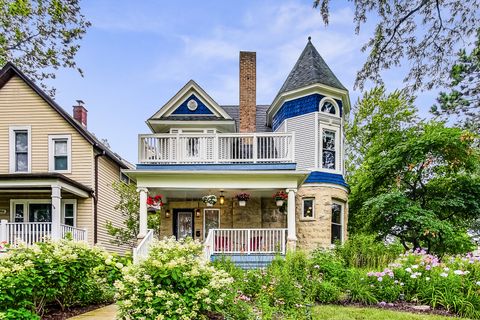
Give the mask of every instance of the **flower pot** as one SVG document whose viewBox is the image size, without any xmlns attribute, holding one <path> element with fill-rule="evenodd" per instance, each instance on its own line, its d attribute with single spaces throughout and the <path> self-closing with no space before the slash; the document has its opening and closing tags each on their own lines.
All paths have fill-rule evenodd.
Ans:
<svg viewBox="0 0 480 320">
<path fill-rule="evenodd" d="M 242 207 L 246 206 L 246 201 L 240 200 L 238 202 L 239 206 L 243 206 Z"/>
<path fill-rule="evenodd" d="M 212 207 L 215 205 L 212 203 L 206 203 L 207 207 Z"/>
<path fill-rule="evenodd" d="M 276 200 L 276 205 L 279 207 L 283 206 L 284 202 L 284 200 Z"/>
</svg>

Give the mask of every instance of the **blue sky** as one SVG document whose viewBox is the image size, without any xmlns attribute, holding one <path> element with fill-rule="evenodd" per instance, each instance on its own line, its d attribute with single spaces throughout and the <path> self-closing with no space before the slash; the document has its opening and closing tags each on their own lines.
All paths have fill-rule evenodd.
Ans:
<svg viewBox="0 0 480 320">
<path fill-rule="evenodd" d="M 311 0 L 272 1 L 153 1 L 83 0 L 83 12 L 93 24 L 81 44 L 77 59 L 78 65 L 85 71 L 85 77 L 81 77 L 73 70 L 60 70 L 57 74 L 57 79 L 48 83 L 57 89 L 56 101 L 69 112 L 76 99 L 84 99 L 88 112 L 88 128 L 100 138 L 107 138 L 113 150 L 132 162 L 137 163 L 137 134 L 150 132 L 144 121 L 153 114 L 181 88 L 188 80 L 193 79 L 201 86 L 220 104 L 238 104 L 238 58 L 240 50 L 257 51 L 257 104 L 270 104 L 307 42 L 307 37 L 312 35 L 312 42 L 342 83 L 350 90 L 352 104 L 356 101 L 360 93 L 352 89 L 356 72 L 362 65 L 366 55 L 359 50 L 371 33 L 371 24 L 366 25 L 358 36 L 354 32 L 353 9 L 349 1 L 334 1 L 329 26 L 324 26 L 318 11 L 312 9 Z M 384 78 L 388 88 L 393 90 L 402 86 L 402 69 L 386 72 Z M 424 115 L 434 102 L 437 92 L 423 92 L 416 102 Z"/>
</svg>

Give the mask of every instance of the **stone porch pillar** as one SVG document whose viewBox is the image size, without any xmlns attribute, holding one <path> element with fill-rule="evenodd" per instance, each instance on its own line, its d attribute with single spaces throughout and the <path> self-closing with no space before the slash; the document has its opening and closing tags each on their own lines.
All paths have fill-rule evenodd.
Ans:
<svg viewBox="0 0 480 320">
<path fill-rule="evenodd" d="M 287 189 L 288 196 L 287 207 L 287 250 L 295 250 L 296 246 L 297 237 L 296 236 L 296 220 L 295 216 L 296 206 L 296 189 Z"/>
<path fill-rule="evenodd" d="M 58 240 L 62 238 L 61 221 L 61 187 L 57 185 L 51 185 L 52 193 L 51 191 L 52 205 L 52 216 L 51 237 L 54 240 Z"/>
<path fill-rule="evenodd" d="M 137 192 L 139 192 L 139 202 L 140 200 L 139 207 L 139 231 L 138 238 L 140 239 L 145 237 L 147 233 L 147 205 L 148 189 L 144 187 L 137 188 Z"/>
</svg>

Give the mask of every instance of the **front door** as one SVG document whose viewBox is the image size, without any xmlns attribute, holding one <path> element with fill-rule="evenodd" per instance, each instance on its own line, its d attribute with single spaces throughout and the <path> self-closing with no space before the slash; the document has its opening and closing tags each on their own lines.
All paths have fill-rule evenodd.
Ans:
<svg viewBox="0 0 480 320">
<path fill-rule="evenodd" d="M 194 232 L 194 220 L 193 209 L 175 209 L 174 211 L 173 232 L 177 240 L 182 239 L 188 237 L 194 237 L 193 230 Z"/>
</svg>

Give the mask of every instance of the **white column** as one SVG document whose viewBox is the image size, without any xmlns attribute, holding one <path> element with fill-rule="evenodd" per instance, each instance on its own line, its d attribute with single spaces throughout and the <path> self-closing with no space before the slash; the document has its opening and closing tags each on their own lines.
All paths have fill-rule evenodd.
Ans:
<svg viewBox="0 0 480 320">
<path fill-rule="evenodd" d="M 297 237 L 296 236 L 296 220 L 295 216 L 296 206 L 296 196 L 295 194 L 297 190 L 295 189 L 287 189 L 288 196 L 287 209 L 287 248 L 290 250 L 294 250 L 296 246 Z"/>
<path fill-rule="evenodd" d="M 62 235 L 61 234 L 61 187 L 57 185 L 53 185 L 51 186 L 52 192 L 51 191 L 52 205 L 52 218 L 51 237 L 54 241 L 55 240 L 61 239 Z"/>
<path fill-rule="evenodd" d="M 140 200 L 139 207 L 139 231 L 138 238 L 143 238 L 146 236 L 148 227 L 147 224 L 147 205 L 148 189 L 144 187 L 137 188 L 137 192 L 139 192 L 139 202 Z"/>
<path fill-rule="evenodd" d="M 0 242 L 8 241 L 10 239 L 7 239 L 7 225 L 8 221 L 6 220 L 0 220 Z"/>
</svg>

